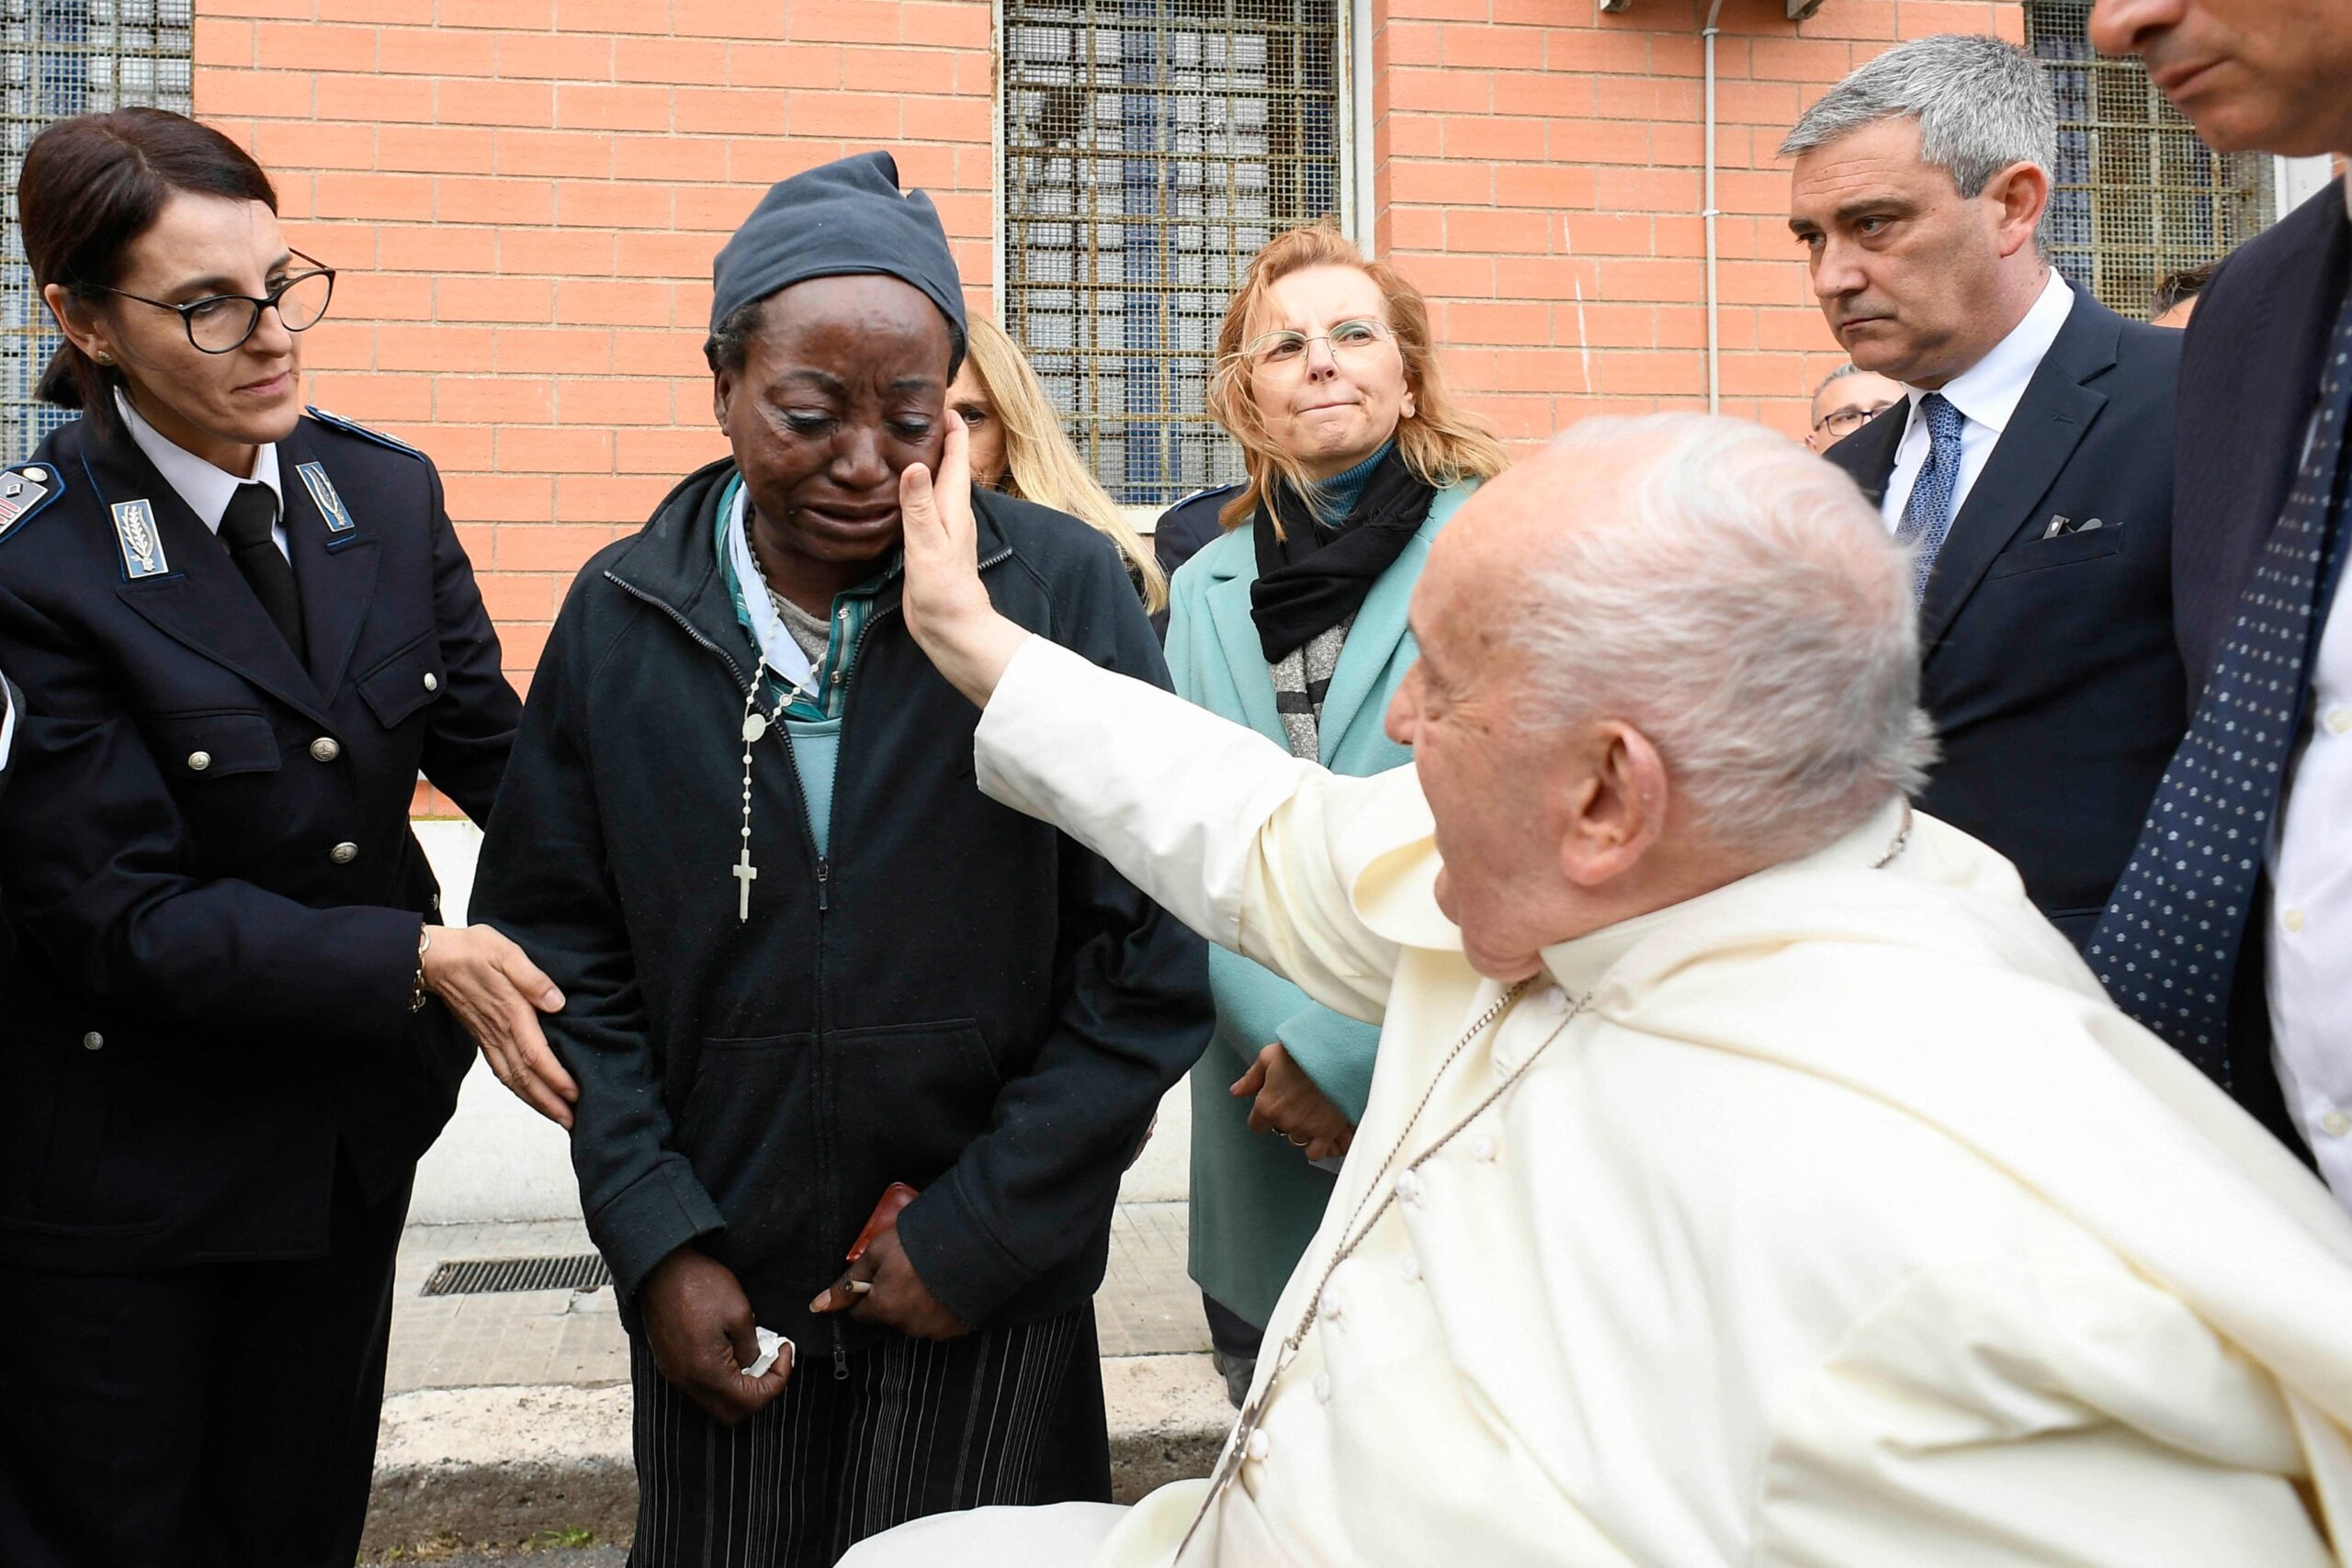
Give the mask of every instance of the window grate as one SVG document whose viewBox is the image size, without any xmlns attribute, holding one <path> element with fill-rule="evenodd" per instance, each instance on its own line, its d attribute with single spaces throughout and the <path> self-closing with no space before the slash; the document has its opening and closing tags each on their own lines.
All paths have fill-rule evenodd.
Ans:
<svg viewBox="0 0 2352 1568">
<path fill-rule="evenodd" d="M 2259 231 L 2276 215 L 2271 159 L 2259 153 L 2222 154 L 2210 149 L 2153 85 L 2138 60 L 2098 58 L 2086 40 L 2091 0 L 2032 0 L 2025 6 L 2029 48 L 2042 62 L 2057 104 L 2060 148 L 2048 231 L 2054 262 L 2069 281 L 2126 316 L 2146 317 L 2158 281 L 2174 270 L 2218 258 Z"/>
<path fill-rule="evenodd" d="M 437 1266 L 418 1293 L 424 1297 L 548 1291 L 592 1292 L 610 1285 L 609 1270 L 599 1254 L 568 1256 L 447 1261 Z"/>
<path fill-rule="evenodd" d="M 1024 348 L 1090 468 L 1121 503 L 1157 504 L 1240 476 L 1239 456 L 1204 410 L 1217 325 L 1250 257 L 1278 231 L 1340 210 L 1339 37 L 1335 0 L 1002 0 L 1005 325 Z"/>
<path fill-rule="evenodd" d="M 0 462 L 20 461 L 69 413 L 35 401 L 33 390 L 59 340 L 48 312 L 33 286 L 17 220 L 17 186 L 22 158 L 35 134 L 54 119 L 141 104 L 190 113 L 192 0 L 0 0 Z"/>
</svg>

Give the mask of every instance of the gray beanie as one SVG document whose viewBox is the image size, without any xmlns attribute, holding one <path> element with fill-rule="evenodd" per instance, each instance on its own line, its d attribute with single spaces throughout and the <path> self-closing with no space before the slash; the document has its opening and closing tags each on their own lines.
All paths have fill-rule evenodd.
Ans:
<svg viewBox="0 0 2352 1568">
<path fill-rule="evenodd" d="M 930 198 L 920 190 L 901 193 L 895 161 L 888 152 L 875 151 L 821 165 L 774 185 L 714 259 L 711 339 L 733 312 L 794 284 L 822 276 L 876 274 L 895 276 L 923 291 L 948 319 L 952 334 L 951 378 L 966 352 L 966 320 L 960 279 L 942 223 Z"/>
</svg>

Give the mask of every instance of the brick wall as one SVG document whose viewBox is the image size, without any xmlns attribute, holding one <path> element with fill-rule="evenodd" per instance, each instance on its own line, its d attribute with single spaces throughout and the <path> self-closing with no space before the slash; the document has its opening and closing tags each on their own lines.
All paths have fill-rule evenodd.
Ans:
<svg viewBox="0 0 2352 1568">
<path fill-rule="evenodd" d="M 933 191 L 982 308 L 992 274 L 992 8 L 978 0 L 198 0 L 196 110 L 247 142 L 277 178 L 294 243 L 344 269 L 334 315 L 307 343 L 312 401 L 411 439 L 434 455 L 522 685 L 571 574 L 594 548 L 638 525 L 674 477 L 718 453 L 702 356 L 710 255 L 769 183 L 813 164 L 878 144 L 897 151 L 904 178 Z M 1639 0 L 1615 17 L 1590 0 L 1372 0 L 1376 242 L 1429 291 L 1454 378 L 1516 439 L 1535 439 L 1585 414 L 1702 404 L 1705 382 L 1701 185 L 1701 0 Z M 2015 0 L 1827 0 L 1814 21 L 1789 24 L 1782 0 L 1725 0 L 1719 49 L 1722 387 L 1725 410 L 1801 430 L 1804 395 L 1838 357 L 1810 300 L 1784 219 L 1786 175 L 1772 149 L 1804 101 L 1892 40 L 1950 29 L 2020 33 Z"/>
<path fill-rule="evenodd" d="M 1535 439 L 1589 414 L 1704 406 L 1706 387 L 1702 188 L 1702 0 L 1635 0 L 1624 14 L 1601 14 L 1595 0 L 1373 0 L 1377 243 L 1430 296 L 1450 370 L 1511 437 Z M 1829 85 L 1897 39 L 1975 30 L 2021 39 L 2022 14 L 2015 0 L 1827 0 L 1811 21 L 1791 24 L 1782 0 L 1725 0 L 1719 20 L 1716 118 L 1721 408 L 1802 434 L 1810 391 L 1843 357 L 1824 325 L 1785 223 L 1789 173 L 1774 149 L 1797 115 Z"/>
</svg>

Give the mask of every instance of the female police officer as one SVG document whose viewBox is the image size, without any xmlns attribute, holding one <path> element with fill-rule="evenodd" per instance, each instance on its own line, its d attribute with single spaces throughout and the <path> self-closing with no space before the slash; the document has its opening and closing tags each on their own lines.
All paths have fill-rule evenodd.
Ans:
<svg viewBox="0 0 2352 1568">
<path fill-rule="evenodd" d="M 559 997 L 512 945 L 487 929 L 438 929 L 436 886 L 407 824 L 419 770 L 478 819 L 488 816 L 519 713 L 431 462 L 398 443 L 300 409 L 299 333 L 324 315 L 334 275 L 285 242 L 267 175 L 226 137 L 178 116 L 139 108 L 59 122 L 33 141 L 18 184 L 24 248 L 65 339 L 41 392 L 83 412 L 0 478 L 0 663 L 26 694 L 0 812 L 0 900 L 10 930 L 0 1021 L 0 1562 L 350 1564 L 364 1515 L 381 1389 L 393 1261 L 415 1162 L 445 1121 L 471 1054 L 451 1014 L 505 1045 Z"/>
</svg>

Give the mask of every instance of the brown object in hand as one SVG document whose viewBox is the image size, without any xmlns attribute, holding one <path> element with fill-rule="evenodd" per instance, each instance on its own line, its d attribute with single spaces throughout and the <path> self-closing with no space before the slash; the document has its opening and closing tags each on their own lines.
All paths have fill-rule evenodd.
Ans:
<svg viewBox="0 0 2352 1568">
<path fill-rule="evenodd" d="M 847 1261 L 855 1262 L 860 1258 L 874 1240 L 886 1232 L 894 1229 L 900 1212 L 920 1195 L 917 1190 L 902 1182 L 893 1182 L 886 1189 L 846 1255 Z"/>
</svg>

